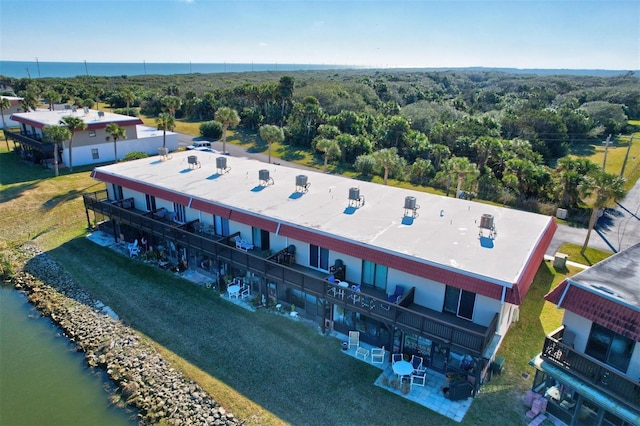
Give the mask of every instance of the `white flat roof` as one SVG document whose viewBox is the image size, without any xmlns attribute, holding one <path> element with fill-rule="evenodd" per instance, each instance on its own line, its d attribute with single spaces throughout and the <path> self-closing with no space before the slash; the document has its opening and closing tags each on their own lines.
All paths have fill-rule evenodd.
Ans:
<svg viewBox="0 0 640 426">
<path fill-rule="evenodd" d="M 27 121 L 35 122 L 44 125 L 59 125 L 60 120 L 64 117 L 72 115 L 82 119 L 88 125 L 92 124 L 118 122 L 122 124 L 122 122 L 131 121 L 137 124 L 141 121 L 138 117 L 133 117 L 104 111 L 100 111 L 89 109 L 85 115 L 83 108 L 77 108 L 75 112 L 71 109 L 55 110 L 54 111 L 39 109 L 35 111 L 11 114 L 14 119 L 21 118 Z M 102 118 L 98 113 L 103 113 Z"/>
<path fill-rule="evenodd" d="M 547 216 L 474 202 L 356 180 L 340 176 L 270 164 L 245 158 L 227 157 L 227 166 L 231 168 L 229 173 L 217 177 L 216 159 L 220 154 L 188 151 L 172 153 L 172 159 L 162 162 L 156 157 L 98 167 L 101 172 L 156 186 L 246 212 L 306 228 L 345 240 L 351 240 L 433 264 L 468 275 L 474 275 L 507 287 L 517 282 L 536 246 L 553 219 Z M 479 227 L 483 213 L 493 215 L 496 232 L 495 239 L 480 238 Z M 411 221 L 403 217 L 406 196 L 416 197 L 418 217 Z M 349 207 L 349 190 L 357 186 L 366 203 L 357 209 Z M 307 175 L 310 185 L 308 193 L 295 195 L 296 175 Z M 267 169 L 275 184 L 260 189 L 258 172 L 262 169 Z M 196 154 L 202 166 L 198 169 L 190 170 L 186 158 Z M 483 231 L 483 237 L 488 237 L 489 231 Z"/>
</svg>

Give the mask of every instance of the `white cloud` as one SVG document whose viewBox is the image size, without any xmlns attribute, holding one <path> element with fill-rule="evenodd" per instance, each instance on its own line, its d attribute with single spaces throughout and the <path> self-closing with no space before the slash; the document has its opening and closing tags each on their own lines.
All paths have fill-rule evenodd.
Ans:
<svg viewBox="0 0 640 426">
<path fill-rule="evenodd" d="M 259 42 L 259 46 L 262 47 L 266 47 L 268 44 L 265 42 Z"/>
</svg>

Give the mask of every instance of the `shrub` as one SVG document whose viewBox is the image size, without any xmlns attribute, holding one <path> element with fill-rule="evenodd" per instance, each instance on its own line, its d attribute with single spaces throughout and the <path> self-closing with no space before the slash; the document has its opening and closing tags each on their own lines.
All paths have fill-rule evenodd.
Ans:
<svg viewBox="0 0 640 426">
<path fill-rule="evenodd" d="M 221 138 L 222 134 L 222 126 L 220 122 L 214 121 L 208 121 L 200 124 L 200 136 L 216 140 Z"/>
<path fill-rule="evenodd" d="M 120 161 L 129 161 L 144 158 L 149 158 L 148 154 L 147 154 L 143 152 L 134 151 L 129 153 Z"/>
<path fill-rule="evenodd" d="M 138 116 L 138 112 L 137 108 L 131 108 L 127 109 L 126 107 L 124 108 L 120 108 L 114 109 L 114 111 L 113 112 L 118 114 L 136 117 Z"/>
<path fill-rule="evenodd" d="M 365 154 L 358 156 L 354 165 L 357 171 L 363 175 L 368 176 L 372 175 L 376 167 L 376 162 L 372 155 Z"/>
</svg>

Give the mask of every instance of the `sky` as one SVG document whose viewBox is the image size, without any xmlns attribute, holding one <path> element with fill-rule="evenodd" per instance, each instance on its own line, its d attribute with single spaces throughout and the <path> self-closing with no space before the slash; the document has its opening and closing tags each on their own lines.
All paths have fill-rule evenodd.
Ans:
<svg viewBox="0 0 640 426">
<path fill-rule="evenodd" d="M 23 61 L 106 62 L 247 63 L 316 64 L 383 68 L 444 67 L 471 67 L 640 70 L 640 0 L 393 0 L 257 0 L 0 0 L 0 59 Z"/>
</svg>

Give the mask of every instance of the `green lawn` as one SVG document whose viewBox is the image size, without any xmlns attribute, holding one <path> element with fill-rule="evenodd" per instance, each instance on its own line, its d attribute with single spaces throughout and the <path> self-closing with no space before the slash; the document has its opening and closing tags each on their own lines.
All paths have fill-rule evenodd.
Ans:
<svg viewBox="0 0 640 426">
<path fill-rule="evenodd" d="M 80 194 L 102 189 L 103 185 L 90 178 L 88 169 L 77 168 L 72 175 L 66 170 L 56 179 L 51 171 L 19 161 L 0 141 L 0 192 L 0 240 L 16 245 L 32 239 L 46 250 L 85 288 L 116 311 L 125 323 L 147 336 L 175 365 L 200 384 L 219 402 L 251 425 L 274 424 L 405 424 L 454 425 L 454 422 L 372 385 L 380 370 L 341 354 L 340 341 L 320 335 L 315 327 L 262 311 L 252 313 L 220 300 L 211 290 L 193 285 L 172 274 L 162 271 L 95 245 L 84 238 L 87 223 Z M 530 386 L 533 370 L 526 364 L 541 348 L 545 333 L 560 325 L 561 311 L 543 301 L 542 296 L 571 270 L 558 275 L 548 263 L 543 263 L 528 295 L 521 307 L 520 318 L 506 338 L 500 352 L 506 359 L 505 373 L 485 385 L 462 424 L 466 425 L 504 424 L 524 426 L 527 422 L 520 396 Z"/>
</svg>

